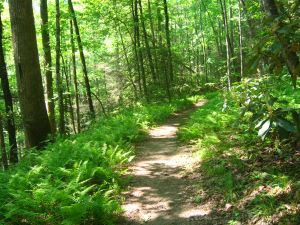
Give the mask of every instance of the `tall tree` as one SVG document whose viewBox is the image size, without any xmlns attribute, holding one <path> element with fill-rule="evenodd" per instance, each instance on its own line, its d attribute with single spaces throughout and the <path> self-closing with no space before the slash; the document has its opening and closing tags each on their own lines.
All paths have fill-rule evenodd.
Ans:
<svg viewBox="0 0 300 225">
<path fill-rule="evenodd" d="M 73 22 L 74 21 L 70 20 L 70 31 L 71 39 L 72 57 L 72 68 L 73 76 L 74 90 L 75 96 L 76 112 L 77 128 L 77 132 L 80 133 L 81 131 L 80 113 L 79 97 L 78 84 L 77 74 L 76 63 L 75 46 L 74 37 L 74 33 Z"/>
<path fill-rule="evenodd" d="M 171 42 L 170 32 L 169 19 L 168 5 L 167 0 L 164 0 L 164 5 L 165 23 L 166 40 L 167 44 L 167 50 L 168 68 L 168 72 L 170 79 L 170 81 L 173 81 L 174 77 L 173 64 L 172 59 Z"/>
<path fill-rule="evenodd" d="M 3 121 L 1 113 L 0 114 L 0 149 L 1 153 L 2 165 L 4 170 L 8 169 L 8 163 L 6 150 L 5 146 L 5 142 L 3 128 Z"/>
<path fill-rule="evenodd" d="M 148 8 L 149 18 L 151 33 L 151 39 L 153 50 L 154 57 L 155 69 L 156 74 L 157 78 L 158 80 L 159 78 L 158 70 L 159 65 L 158 67 L 157 49 L 157 46 L 156 41 L 157 43 L 155 32 L 153 17 L 152 7 L 151 5 L 151 1 L 149 0 L 147 1 L 148 5 Z"/>
<path fill-rule="evenodd" d="M 65 115 L 64 102 L 63 89 L 63 85 L 61 71 L 61 58 L 61 31 L 60 22 L 61 18 L 60 9 L 60 0 L 56 0 L 56 83 L 58 95 L 59 107 L 59 133 L 62 135 L 66 134 L 65 133 Z"/>
<path fill-rule="evenodd" d="M 231 64 L 232 50 L 229 32 L 229 27 L 228 22 L 227 11 L 226 0 L 219 0 L 221 8 L 222 18 L 223 16 L 223 21 L 225 32 L 226 51 L 226 55 L 227 71 L 227 82 L 228 88 L 230 91 L 231 87 Z"/>
<path fill-rule="evenodd" d="M 140 94 L 141 95 L 142 95 L 142 91 L 141 76 L 141 72 L 139 60 L 139 56 L 137 40 L 138 26 L 138 21 L 136 21 L 135 8 L 136 2 L 135 0 L 131 0 L 131 9 L 132 13 L 133 27 L 133 31 L 134 35 L 133 40 L 133 45 L 134 59 L 136 71 L 138 76 L 137 78 L 138 86 Z"/>
<path fill-rule="evenodd" d="M 3 36 L 3 27 L 1 15 L 1 11 L 0 14 L 0 76 L 3 94 L 4 98 L 6 115 L 6 128 L 8 132 L 10 149 L 9 154 L 10 163 L 14 163 L 18 162 L 18 153 L 17 149 L 16 132 L 14 117 L 14 113 L 12 95 L 10 89 L 7 70 L 4 54 L 3 41 L 2 42 Z"/>
<path fill-rule="evenodd" d="M 51 127 L 52 133 L 55 134 L 56 132 L 55 108 L 55 107 L 53 91 L 53 86 L 52 67 L 52 63 L 51 50 L 50 41 L 48 15 L 48 7 L 47 0 L 41 0 L 40 3 L 41 25 L 42 40 L 44 55 L 44 63 L 46 79 L 47 104 L 49 119 Z"/>
<path fill-rule="evenodd" d="M 152 56 L 150 47 L 148 39 L 148 35 L 146 30 L 144 14 L 143 12 L 143 8 L 141 0 L 138 0 L 139 7 L 140 13 L 140 17 L 142 28 L 144 39 L 146 50 L 149 62 L 150 69 L 153 81 L 155 82 L 157 78 L 156 75 L 153 61 L 153 57 Z"/>
<path fill-rule="evenodd" d="M 149 102 L 150 99 L 149 98 L 148 91 L 147 82 L 144 64 L 144 59 L 143 55 L 140 35 L 139 23 L 140 17 L 139 19 L 138 6 L 138 0 L 134 0 L 134 22 L 136 27 L 135 34 L 135 35 L 137 46 L 138 59 L 140 70 L 141 77 L 144 94 L 144 98 L 145 97 L 147 102 Z"/>
<path fill-rule="evenodd" d="M 300 75 L 300 61 L 296 51 L 292 48 L 290 47 L 291 43 L 290 39 L 284 33 L 280 31 L 280 29 L 284 29 L 285 25 L 286 25 L 281 18 L 279 12 L 278 7 L 275 0 L 263 0 L 265 10 L 273 23 L 276 23 L 276 29 L 274 29 L 274 33 L 277 38 L 283 47 L 282 49 L 283 55 L 284 58 L 287 66 L 292 77 L 292 81 L 295 88 L 297 79 Z"/>
<path fill-rule="evenodd" d="M 240 78 L 242 78 L 244 73 L 244 69 L 243 56 L 243 40 L 242 29 L 242 25 L 241 20 L 242 22 L 241 10 L 242 4 L 241 0 L 238 0 L 238 8 L 239 18 L 238 22 L 239 32 L 239 42 L 240 58 Z"/>
<path fill-rule="evenodd" d="M 95 111 L 92 98 L 92 94 L 90 84 L 90 80 L 89 80 L 87 68 L 86 61 L 83 49 L 83 46 L 81 38 L 78 24 L 77 19 L 73 5 L 72 0 L 68 0 L 69 9 L 72 17 L 75 30 L 76 38 L 77 36 L 77 41 L 81 59 L 84 77 L 85 84 L 88 101 L 89 109 L 92 117 L 95 117 Z"/>
<path fill-rule="evenodd" d="M 166 80 L 166 85 L 167 95 L 169 100 L 171 99 L 170 86 L 170 82 L 172 82 L 174 78 L 173 64 L 172 60 L 171 41 L 169 23 L 169 18 L 168 5 L 167 0 L 164 0 L 164 7 L 165 23 L 165 27 L 167 46 L 167 64 L 165 76 Z"/>
<path fill-rule="evenodd" d="M 17 0 L 9 0 L 9 8 L 11 20 L 12 34 L 17 79 L 20 103 L 20 106 L 22 114 L 26 141 L 26 145 L 28 148 L 35 147 L 41 148 L 45 143 L 51 130 L 46 108 L 39 60 L 38 55 L 37 43 L 33 12 L 32 4 L 32 0 L 23 1 Z"/>
</svg>

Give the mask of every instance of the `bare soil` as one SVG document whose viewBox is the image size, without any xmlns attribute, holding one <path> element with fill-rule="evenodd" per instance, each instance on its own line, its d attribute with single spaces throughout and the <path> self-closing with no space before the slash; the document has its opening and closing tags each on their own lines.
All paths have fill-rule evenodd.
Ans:
<svg viewBox="0 0 300 225">
<path fill-rule="evenodd" d="M 123 206 L 124 214 L 120 225 L 135 225 L 139 224 L 160 225 L 172 225 L 197 224 L 201 225 L 206 224 L 224 224 L 220 220 L 221 215 L 214 215 L 213 206 L 209 201 L 204 204 L 195 204 L 194 197 L 193 183 L 197 178 L 197 174 L 193 173 L 193 169 L 198 167 L 197 157 L 193 156 L 194 150 L 192 146 L 180 145 L 177 141 L 177 132 L 179 128 L 188 118 L 191 112 L 205 104 L 205 100 L 196 104 L 194 108 L 172 115 L 165 124 L 150 130 L 148 138 L 142 143 L 137 146 L 137 158 L 130 167 L 130 174 L 132 178 L 128 192 L 124 193 L 126 200 Z"/>
</svg>

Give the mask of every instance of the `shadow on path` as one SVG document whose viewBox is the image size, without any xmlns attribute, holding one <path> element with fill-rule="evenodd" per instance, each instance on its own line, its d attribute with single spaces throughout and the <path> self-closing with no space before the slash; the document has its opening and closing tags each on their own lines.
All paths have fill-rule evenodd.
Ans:
<svg viewBox="0 0 300 225">
<path fill-rule="evenodd" d="M 213 205 L 209 203 L 198 205 L 194 204 L 192 199 L 193 193 L 192 182 L 194 181 L 185 175 L 192 169 L 197 157 L 193 157 L 193 149 L 189 146 L 179 146 L 176 140 L 176 134 L 180 125 L 187 121 L 191 112 L 205 104 L 204 100 L 193 108 L 173 115 L 165 124 L 151 130 L 148 139 L 137 147 L 138 157 L 130 168 L 130 174 L 133 178 L 130 184 L 129 191 L 125 193 L 126 201 L 123 206 L 124 214 L 119 224 L 122 225 L 136 225 L 140 224 L 159 225 L 207 224 L 224 224 L 226 219 L 222 212 L 213 211 Z M 219 222 L 221 217 L 223 222 Z"/>
</svg>

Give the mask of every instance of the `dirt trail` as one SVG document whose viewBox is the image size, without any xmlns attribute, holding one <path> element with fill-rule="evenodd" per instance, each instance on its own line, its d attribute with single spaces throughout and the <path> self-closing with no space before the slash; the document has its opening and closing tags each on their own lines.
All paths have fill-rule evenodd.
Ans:
<svg viewBox="0 0 300 225">
<path fill-rule="evenodd" d="M 193 177 L 189 175 L 197 157 L 192 157 L 193 151 L 192 146 L 181 146 L 177 143 L 176 136 L 178 129 L 188 118 L 191 112 L 205 104 L 204 101 L 198 103 L 195 108 L 179 113 L 173 115 L 165 124 L 151 130 L 149 134 L 149 138 L 137 147 L 138 156 L 133 164 L 130 168 L 132 179 L 129 190 L 125 195 L 126 201 L 123 206 L 124 212 L 124 216 L 120 225 L 132 225 L 139 224 L 162 225 L 207 224 L 218 224 L 218 222 L 214 223 L 211 217 L 211 208 L 210 204 L 200 205 L 193 203 L 192 194 L 192 187 Z"/>
</svg>

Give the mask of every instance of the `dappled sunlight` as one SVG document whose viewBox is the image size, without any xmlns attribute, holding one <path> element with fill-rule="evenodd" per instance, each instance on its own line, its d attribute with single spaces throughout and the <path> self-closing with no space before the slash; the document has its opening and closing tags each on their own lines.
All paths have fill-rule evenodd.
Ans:
<svg viewBox="0 0 300 225">
<path fill-rule="evenodd" d="M 171 125 L 165 125 L 160 127 L 159 127 L 151 130 L 150 132 L 150 136 L 153 138 L 165 138 L 176 137 L 176 133 L 178 128 L 174 125 L 173 126 Z"/>
<path fill-rule="evenodd" d="M 195 167 L 199 162 L 197 157 L 193 157 L 193 149 L 188 146 L 178 146 L 176 139 L 176 134 L 181 123 L 185 121 L 190 112 L 189 110 L 181 114 L 178 113 L 170 118 L 167 124 L 151 130 L 147 141 L 137 146 L 137 150 L 139 154 L 136 160 L 130 168 L 132 179 L 129 185 L 129 191 L 125 193 L 126 201 L 123 206 L 125 222 L 120 224 L 141 224 L 145 222 L 148 224 L 160 224 L 164 225 L 169 224 L 180 224 L 203 217 L 204 221 L 209 221 L 214 205 L 210 202 L 203 202 L 203 204 L 195 204 L 193 200 L 194 190 L 192 184 L 197 177 L 190 175 Z"/>
<path fill-rule="evenodd" d="M 204 205 L 206 206 L 197 207 L 199 208 L 189 209 L 185 210 L 180 213 L 179 216 L 181 218 L 199 217 L 200 217 L 210 214 L 212 210 L 211 209 L 211 205 Z"/>
</svg>

